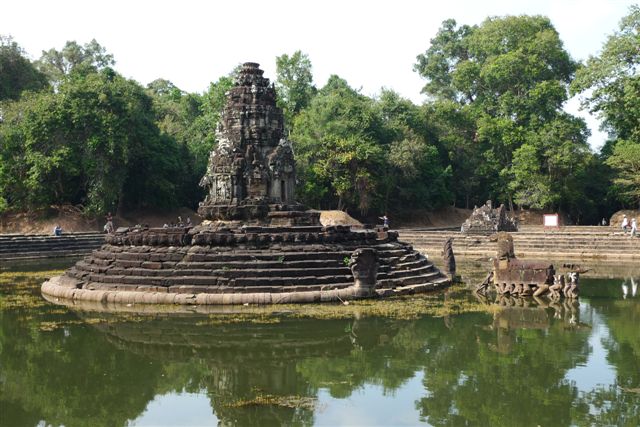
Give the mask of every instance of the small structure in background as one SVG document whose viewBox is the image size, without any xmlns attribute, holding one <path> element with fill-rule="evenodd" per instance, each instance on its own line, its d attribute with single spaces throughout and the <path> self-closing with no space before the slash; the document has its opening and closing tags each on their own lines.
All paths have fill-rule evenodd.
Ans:
<svg viewBox="0 0 640 427">
<path fill-rule="evenodd" d="M 467 234 L 480 234 L 489 235 L 500 231 L 512 232 L 517 231 L 518 228 L 516 219 L 507 216 L 506 209 L 502 203 L 498 208 L 493 209 L 491 199 L 486 204 L 478 208 L 474 208 L 473 212 L 469 218 L 464 222 L 461 228 L 461 232 Z"/>
</svg>

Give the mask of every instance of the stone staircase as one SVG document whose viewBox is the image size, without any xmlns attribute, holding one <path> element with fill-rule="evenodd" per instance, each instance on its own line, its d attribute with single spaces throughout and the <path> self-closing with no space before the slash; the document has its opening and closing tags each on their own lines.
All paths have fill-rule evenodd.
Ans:
<svg viewBox="0 0 640 427">
<path fill-rule="evenodd" d="M 546 229 L 540 226 L 524 226 L 517 232 L 511 233 L 513 237 L 516 256 L 524 258 L 537 259 L 556 258 L 569 260 L 588 259 L 608 261 L 631 261 L 640 259 L 640 237 L 630 238 L 629 234 L 623 234 L 620 229 L 611 227 L 585 226 L 569 226 L 552 229 Z M 447 238 L 452 237 L 455 256 L 480 258 L 494 256 L 496 251 L 496 242 L 490 242 L 488 236 L 472 235 L 465 235 L 455 230 L 401 229 L 399 233 L 399 240 L 412 244 L 416 250 L 429 254 L 432 259 L 440 259 L 442 252 L 443 246 Z"/>
<path fill-rule="evenodd" d="M 93 250 L 99 248 L 104 242 L 104 234 L 95 232 L 87 232 L 83 233 L 65 233 L 61 236 L 45 235 L 32 235 L 0 234 L 0 261 L 6 261 L 68 257 L 80 257 L 87 254 Z"/>
<path fill-rule="evenodd" d="M 254 293 L 258 292 L 273 293 L 342 289 L 353 286 L 354 280 L 347 261 L 355 248 L 344 245 L 341 250 L 321 245 L 295 246 L 278 250 L 259 250 L 237 249 L 227 252 L 207 252 L 189 251 L 185 248 L 165 248 L 160 252 L 151 253 L 147 247 L 117 247 L 106 245 L 79 262 L 67 272 L 69 276 L 87 282 L 85 289 L 147 292 L 192 293 Z M 396 242 L 373 244 L 380 258 L 380 266 L 378 272 L 378 289 L 435 289 L 448 283 L 448 279 L 425 257 L 408 246 Z"/>
</svg>

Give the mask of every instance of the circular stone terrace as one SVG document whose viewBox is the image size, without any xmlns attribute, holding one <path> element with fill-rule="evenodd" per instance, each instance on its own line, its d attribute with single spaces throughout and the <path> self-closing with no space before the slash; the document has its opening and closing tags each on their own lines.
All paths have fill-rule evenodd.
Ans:
<svg viewBox="0 0 640 427">
<path fill-rule="evenodd" d="M 209 305 L 214 304 L 261 304 L 326 302 L 368 297 L 381 297 L 427 292 L 448 286 L 451 282 L 426 258 L 407 244 L 399 241 L 395 231 L 355 230 L 342 226 L 254 227 L 232 229 L 203 227 L 168 229 L 134 229 L 108 235 L 105 244 L 65 273 L 44 283 L 41 291 L 49 297 L 109 303 L 136 304 L 140 303 Z M 376 264 L 358 266 L 363 249 L 374 251 Z"/>
</svg>

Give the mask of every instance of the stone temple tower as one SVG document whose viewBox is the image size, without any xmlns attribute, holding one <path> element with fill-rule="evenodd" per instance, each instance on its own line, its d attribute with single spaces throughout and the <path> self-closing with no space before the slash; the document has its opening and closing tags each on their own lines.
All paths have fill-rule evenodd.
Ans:
<svg viewBox="0 0 640 427">
<path fill-rule="evenodd" d="M 208 193 L 197 212 L 207 220 L 242 220 L 246 221 L 266 219 L 270 212 L 300 211 L 304 208 L 294 202 L 295 178 L 295 163 L 291 144 L 284 136 L 283 113 L 276 105 L 276 93 L 274 87 L 264 75 L 257 63 L 248 62 L 243 64 L 234 86 L 227 94 L 227 101 L 216 133 L 218 145 L 211 153 L 206 173 L 199 184 L 208 189 Z"/>
</svg>

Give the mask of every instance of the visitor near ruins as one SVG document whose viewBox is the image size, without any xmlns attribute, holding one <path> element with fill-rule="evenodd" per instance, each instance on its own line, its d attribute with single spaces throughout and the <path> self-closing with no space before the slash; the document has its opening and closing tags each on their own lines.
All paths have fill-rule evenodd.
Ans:
<svg viewBox="0 0 640 427">
<path fill-rule="evenodd" d="M 623 219 L 621 225 L 622 231 L 626 233 L 627 229 L 629 226 L 629 222 L 627 216 L 625 215 L 627 214 L 623 215 Z"/>
</svg>

